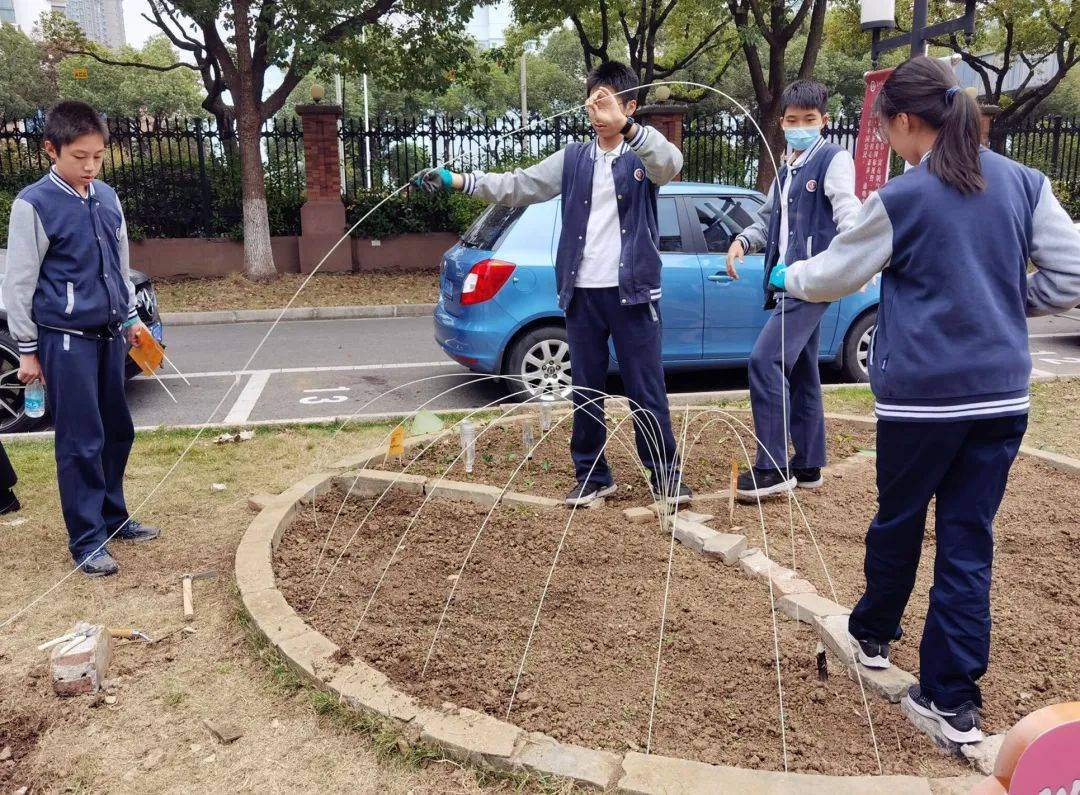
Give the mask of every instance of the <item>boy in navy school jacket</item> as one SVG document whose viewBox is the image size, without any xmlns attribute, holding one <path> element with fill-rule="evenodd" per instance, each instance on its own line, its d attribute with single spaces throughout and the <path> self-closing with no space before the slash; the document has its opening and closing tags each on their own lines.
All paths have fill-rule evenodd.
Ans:
<svg viewBox="0 0 1080 795">
<path fill-rule="evenodd" d="M 588 144 L 573 143 L 530 168 L 499 174 L 456 174 L 440 168 L 426 172 L 419 181 L 428 190 L 459 189 L 490 202 L 508 206 L 524 206 L 562 196 L 562 228 L 555 265 L 559 305 L 564 312 L 571 355 L 575 410 L 571 448 L 578 484 L 564 499 L 568 506 L 585 505 L 616 490 L 603 450 L 607 440 L 602 399 L 597 398 L 606 385 L 609 336 L 613 341 L 628 399 L 645 413 L 634 418 L 638 456 L 650 472 L 653 494 L 673 505 L 690 501 L 691 491 L 681 480 L 661 360 L 661 322 L 658 305 L 661 294 L 661 263 L 657 245 L 657 188 L 675 178 L 683 165 L 682 153 L 657 130 L 634 122 L 636 74 L 619 62 L 607 62 L 592 70 L 587 79 L 588 113 L 597 137 Z"/>
<path fill-rule="evenodd" d="M 822 483 L 820 471 L 826 463 L 826 438 L 818 359 L 820 322 L 829 305 L 786 299 L 781 308 L 767 279 L 777 262 L 792 261 L 825 249 L 836 234 L 853 226 L 860 204 L 855 194 L 854 162 L 844 148 L 825 141 L 820 133 L 828 121 L 826 87 L 816 81 L 800 80 L 789 85 L 782 95 L 781 123 L 792 152 L 771 187 L 759 221 L 736 237 L 727 253 L 728 276 L 739 279 L 734 263 L 746 254 L 765 249 L 765 308 L 773 310 L 754 346 L 749 363 L 749 380 L 754 426 L 759 443 L 754 467 L 738 477 L 737 496 L 748 500 L 802 488 L 818 488 Z M 789 465 L 787 443 L 790 438 L 796 452 Z"/>
<path fill-rule="evenodd" d="M 44 138 L 53 165 L 46 175 L 20 192 L 11 209 L 3 298 L 10 330 L 20 349 L 19 379 L 25 384 L 43 380 L 54 425 L 58 486 L 73 559 L 88 576 L 108 576 L 119 571 L 105 544 L 114 537 L 133 542 L 151 541 L 160 531 L 129 518 L 123 494 L 123 477 L 135 432 L 126 402 L 124 378 L 127 338 L 134 346 L 139 331 L 148 333 L 139 320 L 129 270 L 127 233 L 121 205 L 113 190 L 95 178 L 101 168 L 109 135 L 103 120 L 85 103 L 65 100 L 47 114 Z"/>
<path fill-rule="evenodd" d="M 875 106 L 889 143 L 913 168 L 869 196 L 854 227 L 838 236 L 828 250 L 773 272 L 772 285 L 804 301 L 832 301 L 851 293 L 881 271 L 882 297 L 870 357 L 871 384 L 876 400 L 878 509 L 866 536 L 866 589 L 849 618 L 849 628 L 863 666 L 889 668 L 889 642 L 900 637 L 900 622 L 915 582 L 930 499 L 936 497 L 934 581 L 920 649 L 919 681 L 905 697 L 910 708 L 936 721 L 947 738 L 961 744 L 981 740 L 979 679 L 987 669 L 990 646 L 990 591 L 994 541 L 991 527 L 1028 422 L 1030 361 L 1026 317 L 1064 312 L 1080 303 L 1080 237 L 1044 175 L 979 146 L 979 112 L 974 99 L 960 89 L 950 68 L 935 59 L 919 57 L 900 65 L 885 83 Z"/>
</svg>

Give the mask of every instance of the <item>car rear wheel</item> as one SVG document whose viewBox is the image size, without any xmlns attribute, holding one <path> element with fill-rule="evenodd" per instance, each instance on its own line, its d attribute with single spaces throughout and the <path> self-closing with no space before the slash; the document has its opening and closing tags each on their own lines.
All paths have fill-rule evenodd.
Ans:
<svg viewBox="0 0 1080 795">
<path fill-rule="evenodd" d="M 504 374 L 511 378 L 507 385 L 512 399 L 522 402 L 536 399 L 546 394 L 562 399 L 570 399 L 572 385 L 569 347 L 565 328 L 558 326 L 546 326 L 529 331 L 513 344 L 505 363 Z"/>
<path fill-rule="evenodd" d="M 45 423 L 44 418 L 31 418 L 26 416 L 24 410 L 24 389 L 17 376 L 19 365 L 19 357 L 17 345 L 14 339 L 6 332 L 0 331 L 0 433 L 19 433 L 33 430 Z"/>
<path fill-rule="evenodd" d="M 876 324 L 877 311 L 871 311 L 861 317 L 851 325 L 845 338 L 841 371 L 846 382 L 869 382 L 869 359 L 872 337 Z"/>
</svg>

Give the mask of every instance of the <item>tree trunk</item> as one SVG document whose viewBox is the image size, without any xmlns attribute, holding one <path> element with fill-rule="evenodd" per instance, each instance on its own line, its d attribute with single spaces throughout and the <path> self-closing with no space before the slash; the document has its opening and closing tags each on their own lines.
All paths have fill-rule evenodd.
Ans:
<svg viewBox="0 0 1080 795">
<path fill-rule="evenodd" d="M 778 111 L 770 107 L 762 110 L 761 127 L 766 139 L 759 139 L 759 157 L 757 183 L 756 188 L 763 193 L 767 193 L 769 188 L 777 176 L 777 169 L 781 164 L 780 160 L 786 149 L 783 131 L 779 124 Z"/>
<path fill-rule="evenodd" d="M 262 281 L 274 278 L 276 274 L 271 245 L 267 208 L 264 170 L 261 157 L 261 127 L 263 120 L 262 110 L 261 83 L 255 80 L 251 51 L 251 37 L 249 12 L 250 0 L 234 0 L 237 87 L 230 87 L 234 100 L 240 156 L 243 215 L 245 275 L 251 280 Z"/>
<path fill-rule="evenodd" d="M 262 281 L 274 278 L 276 274 L 271 245 L 267 208 L 264 171 L 261 158 L 260 123 L 254 110 L 241 109 L 237 124 L 238 139 L 240 152 L 244 245 L 244 273 L 251 280 Z"/>
</svg>

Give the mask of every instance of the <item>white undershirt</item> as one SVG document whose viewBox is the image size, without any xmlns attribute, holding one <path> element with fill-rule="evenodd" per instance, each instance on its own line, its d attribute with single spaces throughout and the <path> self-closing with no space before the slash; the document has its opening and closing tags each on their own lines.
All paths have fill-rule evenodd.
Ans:
<svg viewBox="0 0 1080 795">
<path fill-rule="evenodd" d="M 615 159 L 626 150 L 628 144 L 622 143 L 610 152 L 603 152 L 595 142 L 590 151 L 594 161 L 589 217 L 587 223 L 584 248 L 575 283 L 575 287 L 588 288 L 618 287 L 619 283 L 619 260 L 621 252 L 620 220 L 612 169 Z"/>
</svg>

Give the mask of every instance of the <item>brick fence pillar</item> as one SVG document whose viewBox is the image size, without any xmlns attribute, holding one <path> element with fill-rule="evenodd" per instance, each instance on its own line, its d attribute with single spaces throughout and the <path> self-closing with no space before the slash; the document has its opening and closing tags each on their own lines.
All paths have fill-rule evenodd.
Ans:
<svg viewBox="0 0 1080 795">
<path fill-rule="evenodd" d="M 980 142 L 985 146 L 989 146 L 990 140 L 990 132 L 994 119 L 1002 112 L 1002 108 L 996 105 L 984 104 L 979 105 L 980 115 Z"/>
<path fill-rule="evenodd" d="M 301 210 L 301 235 L 299 241 L 299 256 L 301 273 L 310 273 L 345 232 L 346 217 L 341 195 L 338 123 L 343 111 L 340 106 L 327 103 L 297 105 L 296 110 L 302 121 L 306 185 L 306 201 Z M 353 269 L 351 241 L 347 240 L 340 245 L 320 268 L 320 272 L 349 272 Z"/>
<path fill-rule="evenodd" d="M 643 106 L 634 113 L 635 119 L 657 129 L 672 143 L 681 150 L 683 141 L 683 121 L 688 109 L 688 105 L 667 102 Z M 680 181 L 681 173 L 675 179 Z"/>
</svg>

